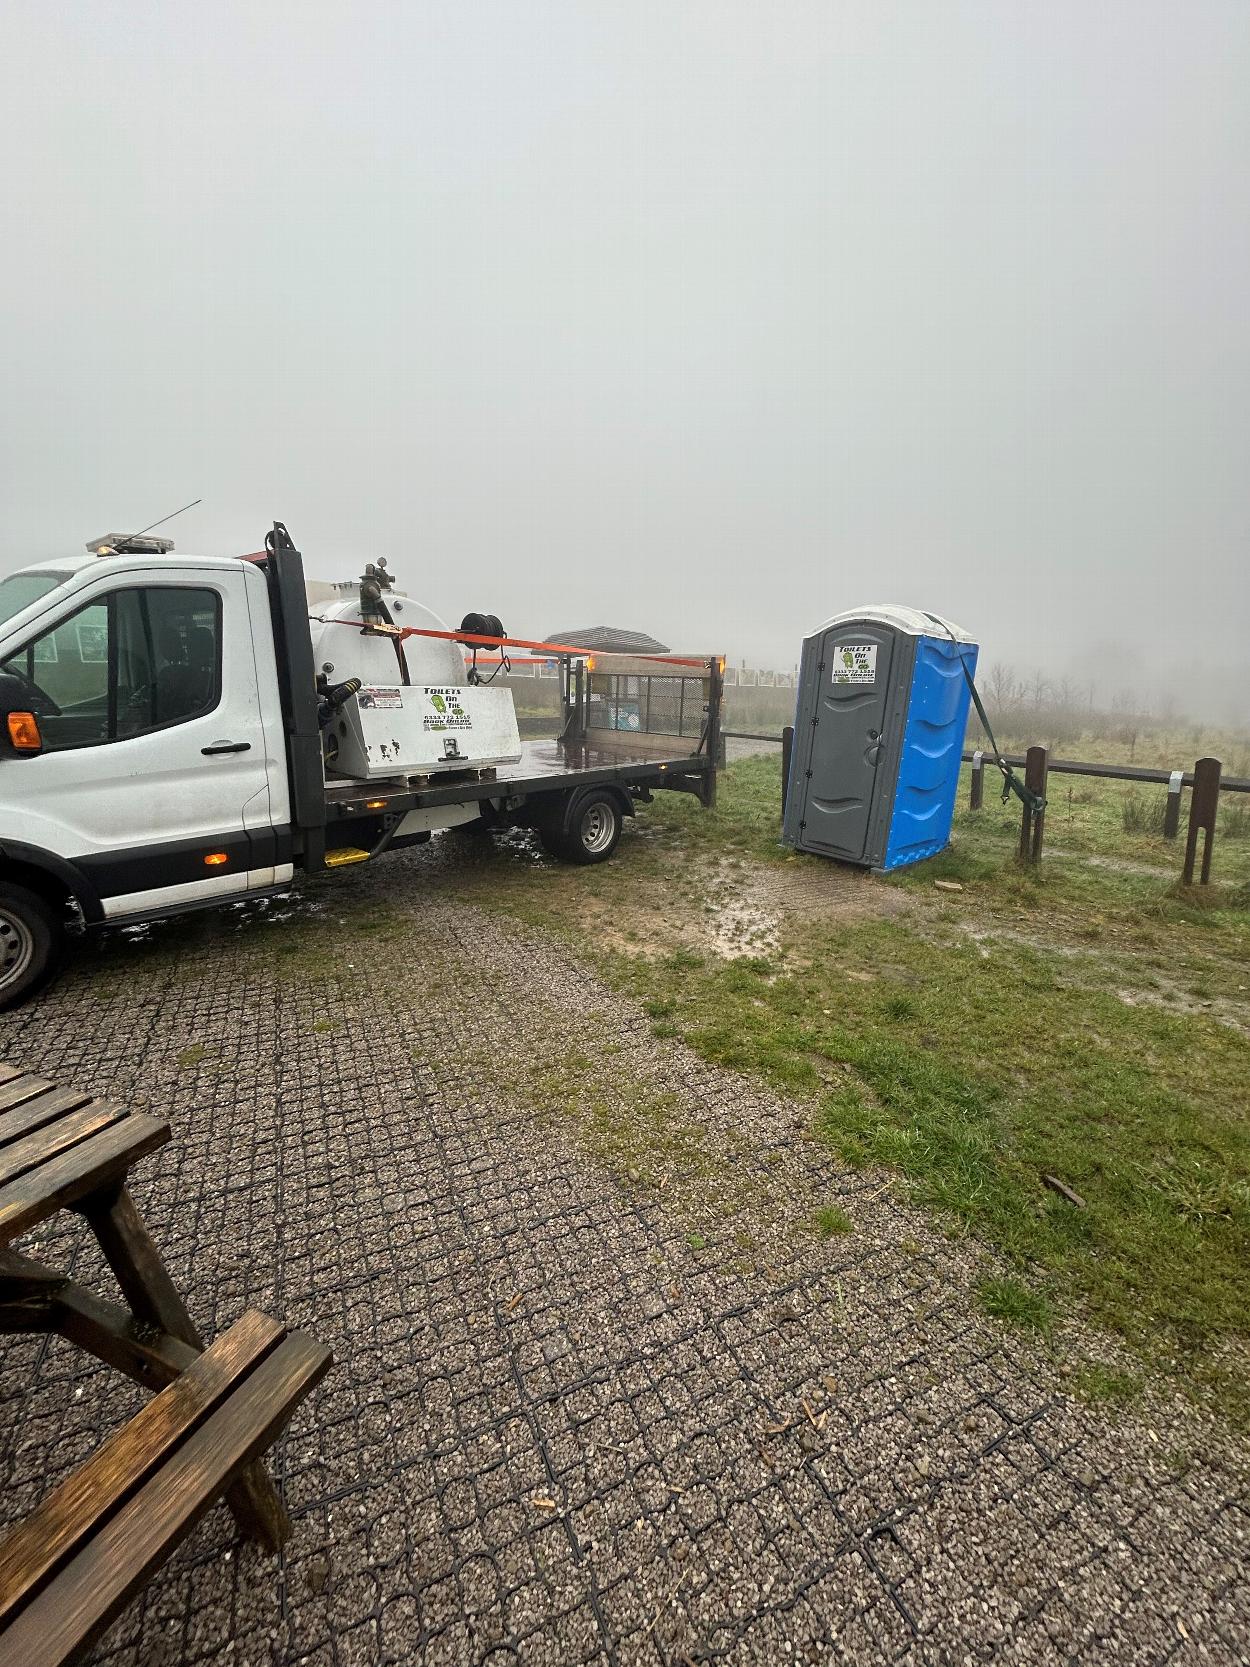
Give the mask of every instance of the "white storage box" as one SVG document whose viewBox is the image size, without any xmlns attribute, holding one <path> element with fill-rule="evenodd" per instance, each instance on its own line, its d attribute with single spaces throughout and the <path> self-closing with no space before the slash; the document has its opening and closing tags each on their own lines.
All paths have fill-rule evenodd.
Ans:
<svg viewBox="0 0 1250 1667">
<path fill-rule="evenodd" d="M 480 768 L 518 761 L 522 753 L 511 690 L 466 684 L 437 686 L 369 685 L 347 700 L 331 725 L 335 747 L 329 766 L 335 773 L 365 780 Z"/>
</svg>

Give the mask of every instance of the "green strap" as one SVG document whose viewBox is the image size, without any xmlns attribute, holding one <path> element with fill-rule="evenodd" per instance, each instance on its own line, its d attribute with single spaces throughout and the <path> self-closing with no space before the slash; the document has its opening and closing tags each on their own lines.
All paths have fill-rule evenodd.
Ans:
<svg viewBox="0 0 1250 1667">
<path fill-rule="evenodd" d="M 1013 792 L 1036 816 L 1045 810 L 1047 802 L 1045 796 L 1037 794 L 1021 781 L 999 750 L 986 712 L 962 652 L 959 658 L 980 721 L 989 741 L 995 762 L 1004 778 L 1002 801 L 1005 805 Z"/>
<path fill-rule="evenodd" d="M 1045 810 L 1047 801 L 1044 795 L 1037 794 L 1020 780 L 999 749 L 987 714 L 959 643 L 949 625 L 938 617 L 926 612 L 926 616 L 944 629 L 956 646 L 957 656 L 983 729 L 989 742 L 994 761 L 1002 774 L 1004 782 L 1002 802 L 1007 803 L 1013 792 L 1032 813 L 1036 816 Z"/>
</svg>

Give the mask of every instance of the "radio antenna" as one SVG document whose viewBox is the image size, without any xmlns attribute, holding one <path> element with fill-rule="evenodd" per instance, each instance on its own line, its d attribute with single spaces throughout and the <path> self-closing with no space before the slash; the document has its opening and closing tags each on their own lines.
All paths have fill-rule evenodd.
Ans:
<svg viewBox="0 0 1250 1667">
<path fill-rule="evenodd" d="M 171 519 L 202 502 L 202 498 L 195 500 L 179 509 L 155 521 L 137 533 L 126 535 L 127 539 L 140 537 Z"/>
</svg>

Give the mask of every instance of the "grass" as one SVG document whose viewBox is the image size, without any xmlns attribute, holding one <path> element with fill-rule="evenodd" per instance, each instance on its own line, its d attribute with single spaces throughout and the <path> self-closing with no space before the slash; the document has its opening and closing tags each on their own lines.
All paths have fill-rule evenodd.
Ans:
<svg viewBox="0 0 1250 1667">
<path fill-rule="evenodd" d="M 662 990 L 679 1033 L 704 1057 L 817 1099 L 817 1130 L 845 1160 L 896 1168 L 910 1180 L 912 1197 L 993 1246 L 1023 1270 L 1042 1270 L 1055 1280 L 1058 1297 L 1151 1351 L 1158 1339 L 1195 1359 L 1222 1337 L 1250 1333 L 1250 1293 L 1244 1275 L 1250 1243 L 1250 1123 L 1241 1112 L 1250 1060 L 1244 1036 L 1207 1018 L 1130 1005 L 1037 949 L 1008 942 L 989 949 L 954 937 L 936 940 L 890 921 L 802 929 L 807 964 L 771 980 L 757 963 L 662 959 L 617 967 L 617 975 L 636 990 Z M 1046 1188 L 1041 1176 L 1054 1173 L 1087 1201 L 1082 1211 Z M 844 968 L 872 968 L 872 982 L 848 981 Z M 829 1087 L 821 1062 L 841 1067 L 840 1079 Z"/>
<path fill-rule="evenodd" d="M 829 1238 L 850 1234 L 854 1231 L 854 1223 L 844 1210 L 836 1206 L 828 1206 L 818 1209 L 813 1216 L 813 1226 L 820 1237 Z"/>
<path fill-rule="evenodd" d="M 1121 809 L 1122 827 L 1129 834 L 1163 836 L 1168 797 L 1164 794 L 1147 795 L 1133 791 L 1124 794 Z"/>
<path fill-rule="evenodd" d="M 1124 831 L 1124 789 L 1098 783 L 1052 799 L 1042 871 L 1026 874 L 1013 861 L 1018 815 L 997 805 L 957 815 L 953 849 L 886 884 L 911 895 L 917 909 L 897 918 L 791 924 L 776 955 L 732 960 L 688 950 L 604 956 L 611 977 L 641 999 L 661 1034 L 679 1036 L 705 1058 L 815 1100 L 817 1133 L 846 1161 L 890 1167 L 908 1178 L 911 1196 L 955 1231 L 991 1245 L 1015 1272 L 981 1289 L 987 1312 L 1045 1333 L 1062 1314 L 1079 1315 L 1127 1342 L 1139 1357 L 1250 1427 L 1250 1394 L 1235 1356 L 1250 1334 L 1250 1121 L 1245 1112 L 1250 1081 L 1250 866 L 1244 849 L 1216 846 L 1217 886 L 1181 895 L 1175 884 L 1181 843 Z M 776 761 L 751 759 L 729 768 L 715 813 L 681 802 L 653 807 L 654 839 L 625 883 L 646 893 L 653 866 L 671 882 L 673 850 L 765 864 L 813 863 L 778 848 Z M 1042 1175 L 1056 1175 L 1086 1201 L 1081 1210 L 1046 1187 Z M 962 894 L 935 892 L 935 877 L 960 880 Z"/>
<path fill-rule="evenodd" d="M 1072 1376 L 1072 1388 L 1077 1395 L 1093 1405 L 1129 1406 L 1140 1397 L 1143 1386 L 1141 1378 L 1137 1375 L 1096 1362 L 1085 1362 L 1076 1368 Z"/>
<path fill-rule="evenodd" d="M 978 1295 L 981 1305 L 988 1314 L 1020 1329 L 1049 1333 L 1053 1323 L 1052 1310 L 1045 1297 L 1018 1279 L 1010 1277 L 992 1277 L 982 1280 L 978 1288 Z"/>
</svg>

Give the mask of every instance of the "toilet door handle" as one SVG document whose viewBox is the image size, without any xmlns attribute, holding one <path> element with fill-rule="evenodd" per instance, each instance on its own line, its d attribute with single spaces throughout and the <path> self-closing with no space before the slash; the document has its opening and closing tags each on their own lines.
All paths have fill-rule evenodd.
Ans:
<svg viewBox="0 0 1250 1667">
<path fill-rule="evenodd" d="M 879 741 L 870 746 L 866 754 L 866 760 L 874 769 L 878 764 L 882 748 Z"/>
</svg>

